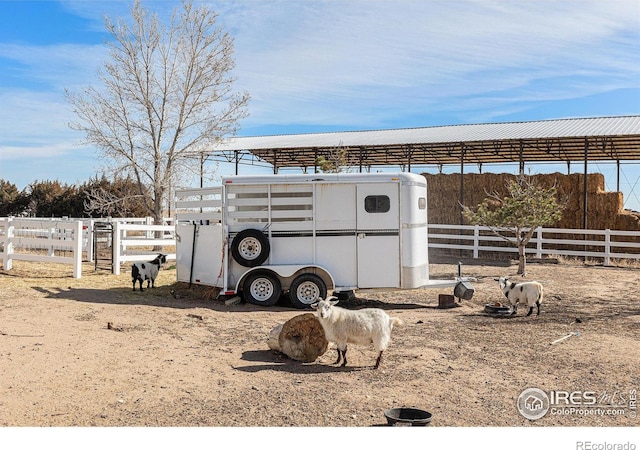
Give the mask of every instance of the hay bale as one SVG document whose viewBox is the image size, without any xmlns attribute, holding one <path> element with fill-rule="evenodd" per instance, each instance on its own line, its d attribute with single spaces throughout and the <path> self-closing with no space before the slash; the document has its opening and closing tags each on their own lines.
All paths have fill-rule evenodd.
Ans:
<svg viewBox="0 0 640 450">
<path fill-rule="evenodd" d="M 315 315 L 311 313 L 306 313 L 294 317 L 283 324 L 277 326 L 271 331 L 268 342 L 270 348 L 281 352 L 293 359 L 303 362 L 312 362 L 327 351 L 328 347 L 328 343 L 321 325 Z"/>
<path fill-rule="evenodd" d="M 623 208 L 624 202 L 622 192 L 606 192 L 604 175 L 600 173 L 587 174 L 587 223 L 589 229 L 606 229 L 639 230 L 640 226 L 634 218 L 626 214 Z M 566 175 L 557 172 L 549 174 L 538 174 L 531 176 L 541 187 L 548 188 L 555 185 L 558 192 L 558 200 L 566 206 L 560 220 L 551 226 L 558 228 L 579 229 L 583 228 L 583 213 L 584 209 L 583 188 L 584 174 L 575 173 Z M 459 202 L 460 198 L 460 174 L 423 174 L 427 181 L 429 222 L 441 224 L 459 224 L 461 219 Z M 503 173 L 470 173 L 464 175 L 464 193 L 463 204 L 473 208 L 484 201 L 488 193 L 506 194 L 507 181 L 516 179 L 516 175 Z"/>
</svg>

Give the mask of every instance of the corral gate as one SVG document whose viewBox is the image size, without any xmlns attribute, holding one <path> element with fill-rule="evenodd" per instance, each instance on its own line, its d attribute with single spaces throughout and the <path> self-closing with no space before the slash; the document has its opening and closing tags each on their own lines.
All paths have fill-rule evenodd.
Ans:
<svg viewBox="0 0 640 450">
<path fill-rule="evenodd" d="M 113 223 L 109 222 L 94 222 L 93 235 L 93 245 L 95 266 L 94 270 L 100 270 L 98 269 L 113 271 L 114 250 L 113 243 L 113 234 L 114 232 Z"/>
</svg>

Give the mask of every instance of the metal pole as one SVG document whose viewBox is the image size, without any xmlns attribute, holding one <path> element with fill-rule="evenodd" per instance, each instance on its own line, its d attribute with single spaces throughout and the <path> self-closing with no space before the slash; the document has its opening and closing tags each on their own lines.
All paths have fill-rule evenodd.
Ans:
<svg viewBox="0 0 640 450">
<path fill-rule="evenodd" d="M 584 156 L 584 168 L 583 191 L 583 229 L 587 229 L 588 222 L 587 219 L 587 211 L 588 207 L 587 202 L 587 193 L 588 183 L 587 179 L 588 171 L 588 155 L 589 143 L 588 139 L 585 139 Z"/>
<path fill-rule="evenodd" d="M 462 206 L 464 203 L 464 166 L 465 150 L 465 146 L 463 143 L 461 147 L 460 162 L 460 189 L 459 193 L 460 215 L 460 225 L 464 224 L 463 223 Z"/>
<path fill-rule="evenodd" d="M 277 155 L 276 150 L 273 150 L 273 166 L 274 174 L 277 174 L 278 170 L 277 163 Z"/>
</svg>

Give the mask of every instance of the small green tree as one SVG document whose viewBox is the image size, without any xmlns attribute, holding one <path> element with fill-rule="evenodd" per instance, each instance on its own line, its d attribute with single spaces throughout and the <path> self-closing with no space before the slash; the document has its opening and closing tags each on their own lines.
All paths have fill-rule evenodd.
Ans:
<svg viewBox="0 0 640 450">
<path fill-rule="evenodd" d="M 489 227 L 494 234 L 512 243 L 517 247 L 519 256 L 518 274 L 526 275 L 526 258 L 525 249 L 537 227 L 550 225 L 561 219 L 563 206 L 557 201 L 557 190 L 555 185 L 549 188 L 545 188 L 539 185 L 529 176 L 521 175 L 514 180 L 509 180 L 506 185 L 507 195 L 501 195 L 496 192 L 488 194 L 487 198 L 473 210 L 461 204 L 463 217 L 470 223 Z"/>
<path fill-rule="evenodd" d="M 348 172 L 350 167 L 353 165 L 349 154 L 348 148 L 344 147 L 341 142 L 338 146 L 331 149 L 324 155 L 320 155 L 316 160 L 316 163 L 320 170 L 325 173 L 337 173 Z"/>
</svg>

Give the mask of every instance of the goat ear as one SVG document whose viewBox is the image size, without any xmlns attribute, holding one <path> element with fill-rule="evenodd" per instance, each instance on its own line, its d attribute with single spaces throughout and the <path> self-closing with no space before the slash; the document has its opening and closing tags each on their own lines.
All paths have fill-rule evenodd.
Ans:
<svg viewBox="0 0 640 450">
<path fill-rule="evenodd" d="M 310 307 L 314 309 L 317 309 L 318 307 L 319 302 L 315 302 L 315 303 L 310 304 Z"/>
</svg>

